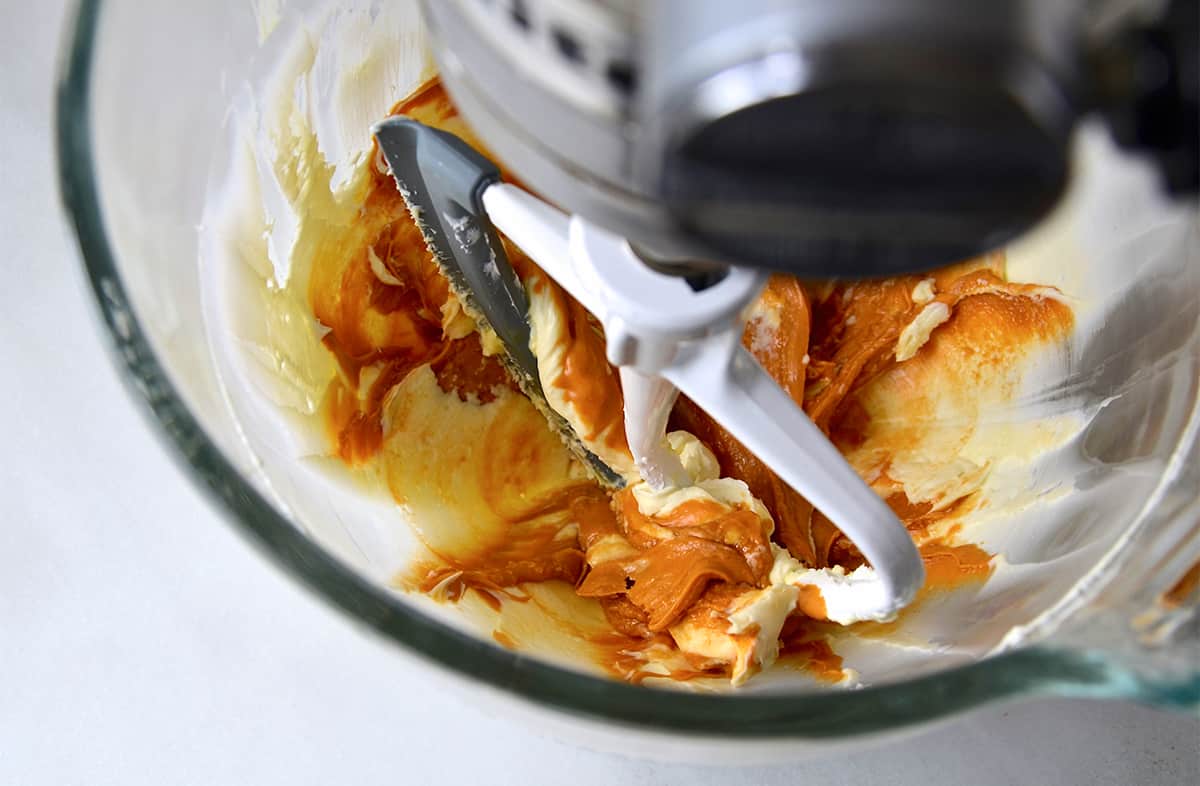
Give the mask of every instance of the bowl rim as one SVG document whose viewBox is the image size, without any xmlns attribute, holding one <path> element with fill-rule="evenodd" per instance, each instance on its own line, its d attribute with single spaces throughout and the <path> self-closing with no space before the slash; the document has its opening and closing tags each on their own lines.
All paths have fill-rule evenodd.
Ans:
<svg viewBox="0 0 1200 786">
<path fill-rule="evenodd" d="M 934 720 L 1001 699 L 1038 694 L 1104 697 L 1135 694 L 1100 655 L 1038 647 L 1016 650 L 906 681 L 842 690 L 795 693 L 697 693 L 628 684 L 555 666 L 460 632 L 411 607 L 365 579 L 299 531 L 238 473 L 190 412 L 150 344 L 129 302 L 105 228 L 91 146 L 90 84 L 96 34 L 105 0 L 78 0 L 66 20 L 55 98 L 57 173 L 62 203 L 77 237 L 84 269 L 126 386 L 168 445 L 168 451 L 231 523 L 281 569 L 333 607 L 429 663 L 534 704 L 580 718 L 687 735 L 744 738 L 814 740 L 868 734 Z"/>
</svg>

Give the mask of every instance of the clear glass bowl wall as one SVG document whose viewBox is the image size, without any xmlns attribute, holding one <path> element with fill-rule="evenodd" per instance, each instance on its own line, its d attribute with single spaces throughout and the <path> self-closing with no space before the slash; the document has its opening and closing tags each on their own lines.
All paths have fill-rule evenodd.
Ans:
<svg viewBox="0 0 1200 786">
<path fill-rule="evenodd" d="M 595 720 L 707 735 L 793 739 L 849 736 L 927 721 L 998 698 L 1049 693 L 1137 698 L 1170 706 L 1194 706 L 1200 693 L 1195 596 L 1180 607 L 1164 607 L 1157 599 L 1200 555 L 1197 430 L 1200 279 L 1195 205 L 1168 204 L 1157 196 L 1151 177 L 1135 163 L 1100 161 L 1099 172 L 1074 201 L 1071 230 L 1092 262 L 1120 285 L 1092 295 L 1097 309 L 1089 334 L 1077 337 L 1070 375 L 1037 394 L 1039 399 L 1096 412 L 1078 447 L 1076 521 L 1056 529 L 1054 539 L 1029 535 L 1024 560 L 1062 560 L 1062 574 L 1023 589 L 1035 598 L 1021 617 L 1007 617 L 984 631 L 989 655 L 906 666 L 866 689 L 846 692 L 787 682 L 756 691 L 702 695 L 620 684 L 573 668 L 505 650 L 440 609 L 389 588 L 379 569 L 349 544 L 345 530 L 329 525 L 331 496 L 306 492 L 267 434 L 246 433 L 248 402 L 229 399 L 206 332 L 198 230 L 213 181 L 228 167 L 229 106 L 240 89 L 262 82 L 280 55 L 273 47 L 291 30 L 332 18 L 314 12 L 330 3 L 288 2 L 280 25 L 266 39 L 268 5 L 231 0 L 157 4 L 93 0 L 81 3 L 65 38 L 57 115 L 60 174 L 65 204 L 79 236 L 84 264 L 128 380 L 191 475 L 217 499 L 231 522 L 309 589 L 398 644 L 436 663 L 533 703 Z M 380 3 L 349 3 L 344 12 L 374 18 Z M 413 46 L 417 30 L 394 30 L 396 46 Z M 385 547 L 403 553 L 405 535 Z"/>
</svg>

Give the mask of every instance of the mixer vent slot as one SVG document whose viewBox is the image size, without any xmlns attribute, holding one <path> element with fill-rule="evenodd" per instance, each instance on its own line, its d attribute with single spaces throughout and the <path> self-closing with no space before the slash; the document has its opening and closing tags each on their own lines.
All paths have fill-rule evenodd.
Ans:
<svg viewBox="0 0 1200 786">
<path fill-rule="evenodd" d="M 558 61 L 558 68 L 568 69 L 576 78 L 585 80 L 595 90 L 606 92 L 615 100 L 627 100 L 637 89 L 637 68 L 629 50 L 628 39 L 618 45 L 611 29 L 599 34 L 595 26 L 582 23 L 569 6 L 587 4 L 581 0 L 477 0 L 477 6 L 498 25 L 527 40 L 531 50 Z"/>
</svg>

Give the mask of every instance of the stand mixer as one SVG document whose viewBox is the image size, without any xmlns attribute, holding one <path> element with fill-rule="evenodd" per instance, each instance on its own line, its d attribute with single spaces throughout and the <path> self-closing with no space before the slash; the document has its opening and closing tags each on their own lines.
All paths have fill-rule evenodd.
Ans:
<svg viewBox="0 0 1200 786">
<path fill-rule="evenodd" d="M 821 3 L 750 0 L 742 3 L 555 0 L 451 0 L 423 4 L 443 80 L 468 123 L 511 170 L 550 202 L 500 180 L 499 169 L 455 137 L 398 117 L 375 127 L 380 147 L 430 247 L 466 307 L 500 336 L 514 377 L 531 397 L 539 396 L 536 360 L 529 351 L 528 303 L 494 230 L 499 229 L 605 326 L 608 360 L 621 371 L 627 437 L 640 479 L 657 489 L 687 485 L 681 465 L 665 446 L 666 417 L 681 390 L 853 539 L 878 576 L 869 587 L 869 618 L 886 620 L 913 598 L 925 579 L 920 557 L 899 520 L 740 343 L 745 313 L 773 269 L 804 277 L 867 277 L 918 271 L 991 250 L 1023 234 L 1055 205 L 1070 177 L 1069 150 L 1073 130 L 1084 116 L 1099 113 L 1123 145 L 1155 160 L 1167 191 L 1184 196 L 1197 191 L 1196 7 L 1184 1 L 1162 7 L 1066 0 L 965 5 L 944 0 Z M 612 486 L 627 482 L 582 449 L 578 452 Z"/>
</svg>

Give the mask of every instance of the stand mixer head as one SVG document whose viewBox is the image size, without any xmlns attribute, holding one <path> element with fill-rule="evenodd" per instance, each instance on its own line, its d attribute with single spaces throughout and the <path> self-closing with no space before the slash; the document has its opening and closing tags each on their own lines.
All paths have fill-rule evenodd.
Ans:
<svg viewBox="0 0 1200 786">
<path fill-rule="evenodd" d="M 466 119 L 510 170 L 552 202 L 624 237 L 662 269 L 694 273 L 710 262 L 774 269 L 809 277 L 866 277 L 925 269 L 997 248 L 1030 228 L 1054 206 L 1070 176 L 1069 149 L 1073 130 L 1086 115 L 1101 113 L 1124 145 L 1155 157 L 1172 192 L 1196 192 L 1197 182 L 1195 3 L 1010 0 L 979 5 L 943 0 L 811 2 L 756 0 L 734 3 L 687 0 L 446 0 L 424 4 L 443 80 Z"/>
</svg>

